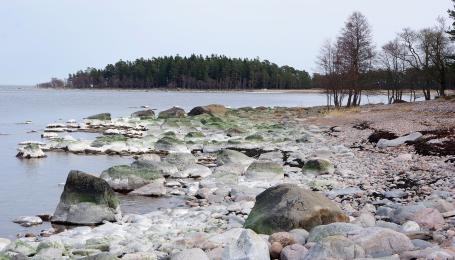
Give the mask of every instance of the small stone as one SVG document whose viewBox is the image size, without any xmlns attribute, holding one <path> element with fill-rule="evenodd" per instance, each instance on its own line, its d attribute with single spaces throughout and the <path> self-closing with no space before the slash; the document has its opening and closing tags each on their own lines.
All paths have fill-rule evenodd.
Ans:
<svg viewBox="0 0 455 260">
<path fill-rule="evenodd" d="M 278 232 L 269 236 L 268 242 L 269 241 L 273 246 L 273 243 L 277 242 L 281 244 L 284 248 L 285 247 L 289 245 L 295 244 L 296 242 L 292 234 L 288 232 Z"/>
<path fill-rule="evenodd" d="M 413 221 L 408 221 L 401 225 L 401 231 L 405 233 L 410 232 L 415 232 L 420 231 L 420 227 L 419 224 Z"/>
<path fill-rule="evenodd" d="M 271 243 L 270 251 L 270 255 L 272 259 L 276 259 L 280 257 L 281 252 L 283 249 L 283 245 L 282 245 L 278 242 L 275 242 Z"/>
</svg>

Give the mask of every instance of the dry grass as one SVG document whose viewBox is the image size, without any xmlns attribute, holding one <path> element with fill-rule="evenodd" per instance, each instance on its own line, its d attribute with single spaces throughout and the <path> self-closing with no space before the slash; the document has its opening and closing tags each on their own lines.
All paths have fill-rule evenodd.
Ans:
<svg viewBox="0 0 455 260">
<path fill-rule="evenodd" d="M 356 113 L 360 113 L 361 112 L 361 108 L 359 107 L 352 107 L 348 108 L 339 108 L 327 110 L 324 112 L 324 116 L 329 117 L 339 117 L 344 116 L 348 114 Z"/>
</svg>

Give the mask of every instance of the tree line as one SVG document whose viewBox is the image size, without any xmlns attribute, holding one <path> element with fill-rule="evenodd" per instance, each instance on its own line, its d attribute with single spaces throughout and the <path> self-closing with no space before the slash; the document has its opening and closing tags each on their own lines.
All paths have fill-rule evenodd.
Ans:
<svg viewBox="0 0 455 260">
<path fill-rule="evenodd" d="M 383 45 L 378 52 L 372 38 L 372 30 L 365 16 L 359 12 L 354 12 L 348 19 L 335 41 L 327 40 L 321 48 L 318 60 L 320 72 L 313 75 L 313 87 L 325 88 L 327 95 L 327 103 L 336 107 L 346 105 L 347 107 L 361 105 L 362 91 L 374 89 L 379 90 L 387 90 L 389 103 L 403 101 L 403 91 L 408 90 L 410 94 L 410 101 L 415 101 L 418 90 L 423 96 L 427 100 L 431 99 L 431 91 L 435 91 L 438 96 L 445 96 L 447 88 L 453 88 L 455 82 L 454 55 L 453 40 L 455 40 L 455 30 L 451 31 L 444 18 L 438 18 L 435 26 L 416 30 L 407 27 L 397 34 L 396 38 Z M 449 11 L 449 15 L 455 19 L 455 11 Z"/>
<path fill-rule="evenodd" d="M 260 89 L 264 88 L 275 89 L 296 89 L 309 88 L 311 81 L 311 76 L 305 71 L 295 69 L 289 66 L 279 66 L 266 60 L 230 58 L 216 55 L 209 56 L 191 55 L 190 57 L 172 56 L 159 57 L 150 59 L 141 58 L 134 61 L 119 61 L 114 64 L 109 64 L 103 69 L 90 68 L 69 75 L 68 79 L 63 83 L 63 87 L 76 88 L 142 88 L 146 89 L 157 88 L 184 89 Z M 52 87 L 61 86 L 62 80 L 52 79 L 51 82 L 40 84 L 39 87 Z"/>
</svg>

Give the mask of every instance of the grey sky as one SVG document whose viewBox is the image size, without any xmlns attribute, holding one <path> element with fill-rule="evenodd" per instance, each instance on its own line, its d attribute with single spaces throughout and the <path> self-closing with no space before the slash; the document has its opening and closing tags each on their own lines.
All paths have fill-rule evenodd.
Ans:
<svg viewBox="0 0 455 260">
<path fill-rule="evenodd" d="M 0 0 L 0 84 L 33 84 L 48 80 L 52 76 L 67 77 L 68 73 L 88 67 L 103 67 L 120 59 L 131 59 L 166 55 L 213 54 L 223 54 L 234 57 L 258 57 L 283 65 L 289 65 L 312 72 L 316 69 L 315 60 L 321 44 L 328 38 L 335 38 L 347 17 L 356 10 L 365 14 L 373 28 L 376 45 L 380 46 L 392 38 L 404 27 L 420 28 L 434 25 L 438 15 L 446 16 L 447 9 L 451 7 L 451 0 L 262 0 L 43 0 Z"/>
</svg>

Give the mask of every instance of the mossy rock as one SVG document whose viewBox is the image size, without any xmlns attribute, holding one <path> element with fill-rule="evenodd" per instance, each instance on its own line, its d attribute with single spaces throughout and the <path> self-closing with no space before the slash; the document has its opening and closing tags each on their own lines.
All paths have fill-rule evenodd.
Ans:
<svg viewBox="0 0 455 260">
<path fill-rule="evenodd" d="M 129 139 L 125 136 L 121 135 L 104 135 L 96 138 L 91 144 L 92 147 L 102 147 L 102 146 L 111 144 L 115 142 L 125 142 Z"/>
<path fill-rule="evenodd" d="M 185 138 L 201 138 L 205 137 L 205 134 L 199 131 L 194 131 L 187 133 L 185 136 Z"/>
<path fill-rule="evenodd" d="M 164 133 L 163 132 L 163 136 L 166 136 L 176 138 L 176 133 L 172 131 L 168 131 Z"/>
<path fill-rule="evenodd" d="M 145 180 L 154 180 L 158 178 L 162 177 L 160 173 L 159 172 L 148 167 L 141 167 L 126 165 L 117 165 L 119 166 L 114 166 L 106 170 L 101 174 L 101 178 L 105 177 L 103 176 L 108 176 L 115 179 L 124 178 L 130 176 L 134 176 L 139 177 Z"/>
<path fill-rule="evenodd" d="M 249 141 L 260 142 L 264 141 L 263 135 L 262 137 L 260 134 L 252 134 L 254 135 L 250 135 L 246 137 L 245 136 L 245 140 Z"/>
<path fill-rule="evenodd" d="M 169 109 L 161 112 L 159 113 L 158 118 L 162 119 L 171 118 L 182 118 L 186 116 L 186 115 L 185 111 L 181 108 L 177 107 L 173 107 Z"/>
<path fill-rule="evenodd" d="M 287 232 L 293 229 L 297 229 L 302 228 L 308 231 L 317 226 L 337 222 L 349 222 L 349 217 L 343 213 L 341 209 L 334 203 L 321 194 L 311 191 L 303 189 L 293 184 L 282 184 L 268 189 L 257 196 L 255 204 L 246 221 L 244 227 L 251 229 L 260 234 L 272 234 L 278 232 Z"/>
<path fill-rule="evenodd" d="M 317 158 L 315 159 L 311 159 L 305 162 L 303 169 L 302 169 L 305 174 L 311 174 L 320 175 L 329 174 L 333 174 L 335 171 L 334 165 L 330 161 L 326 159 Z"/>
<path fill-rule="evenodd" d="M 87 119 L 93 120 L 97 120 L 110 121 L 111 119 L 111 114 L 109 113 L 102 113 L 98 114 L 87 117 Z"/>
<path fill-rule="evenodd" d="M 149 110 L 144 110 L 135 112 L 131 114 L 131 117 L 136 118 L 140 118 L 142 120 L 154 119 L 155 115 L 154 111 L 151 109 L 147 109 Z"/>
</svg>

